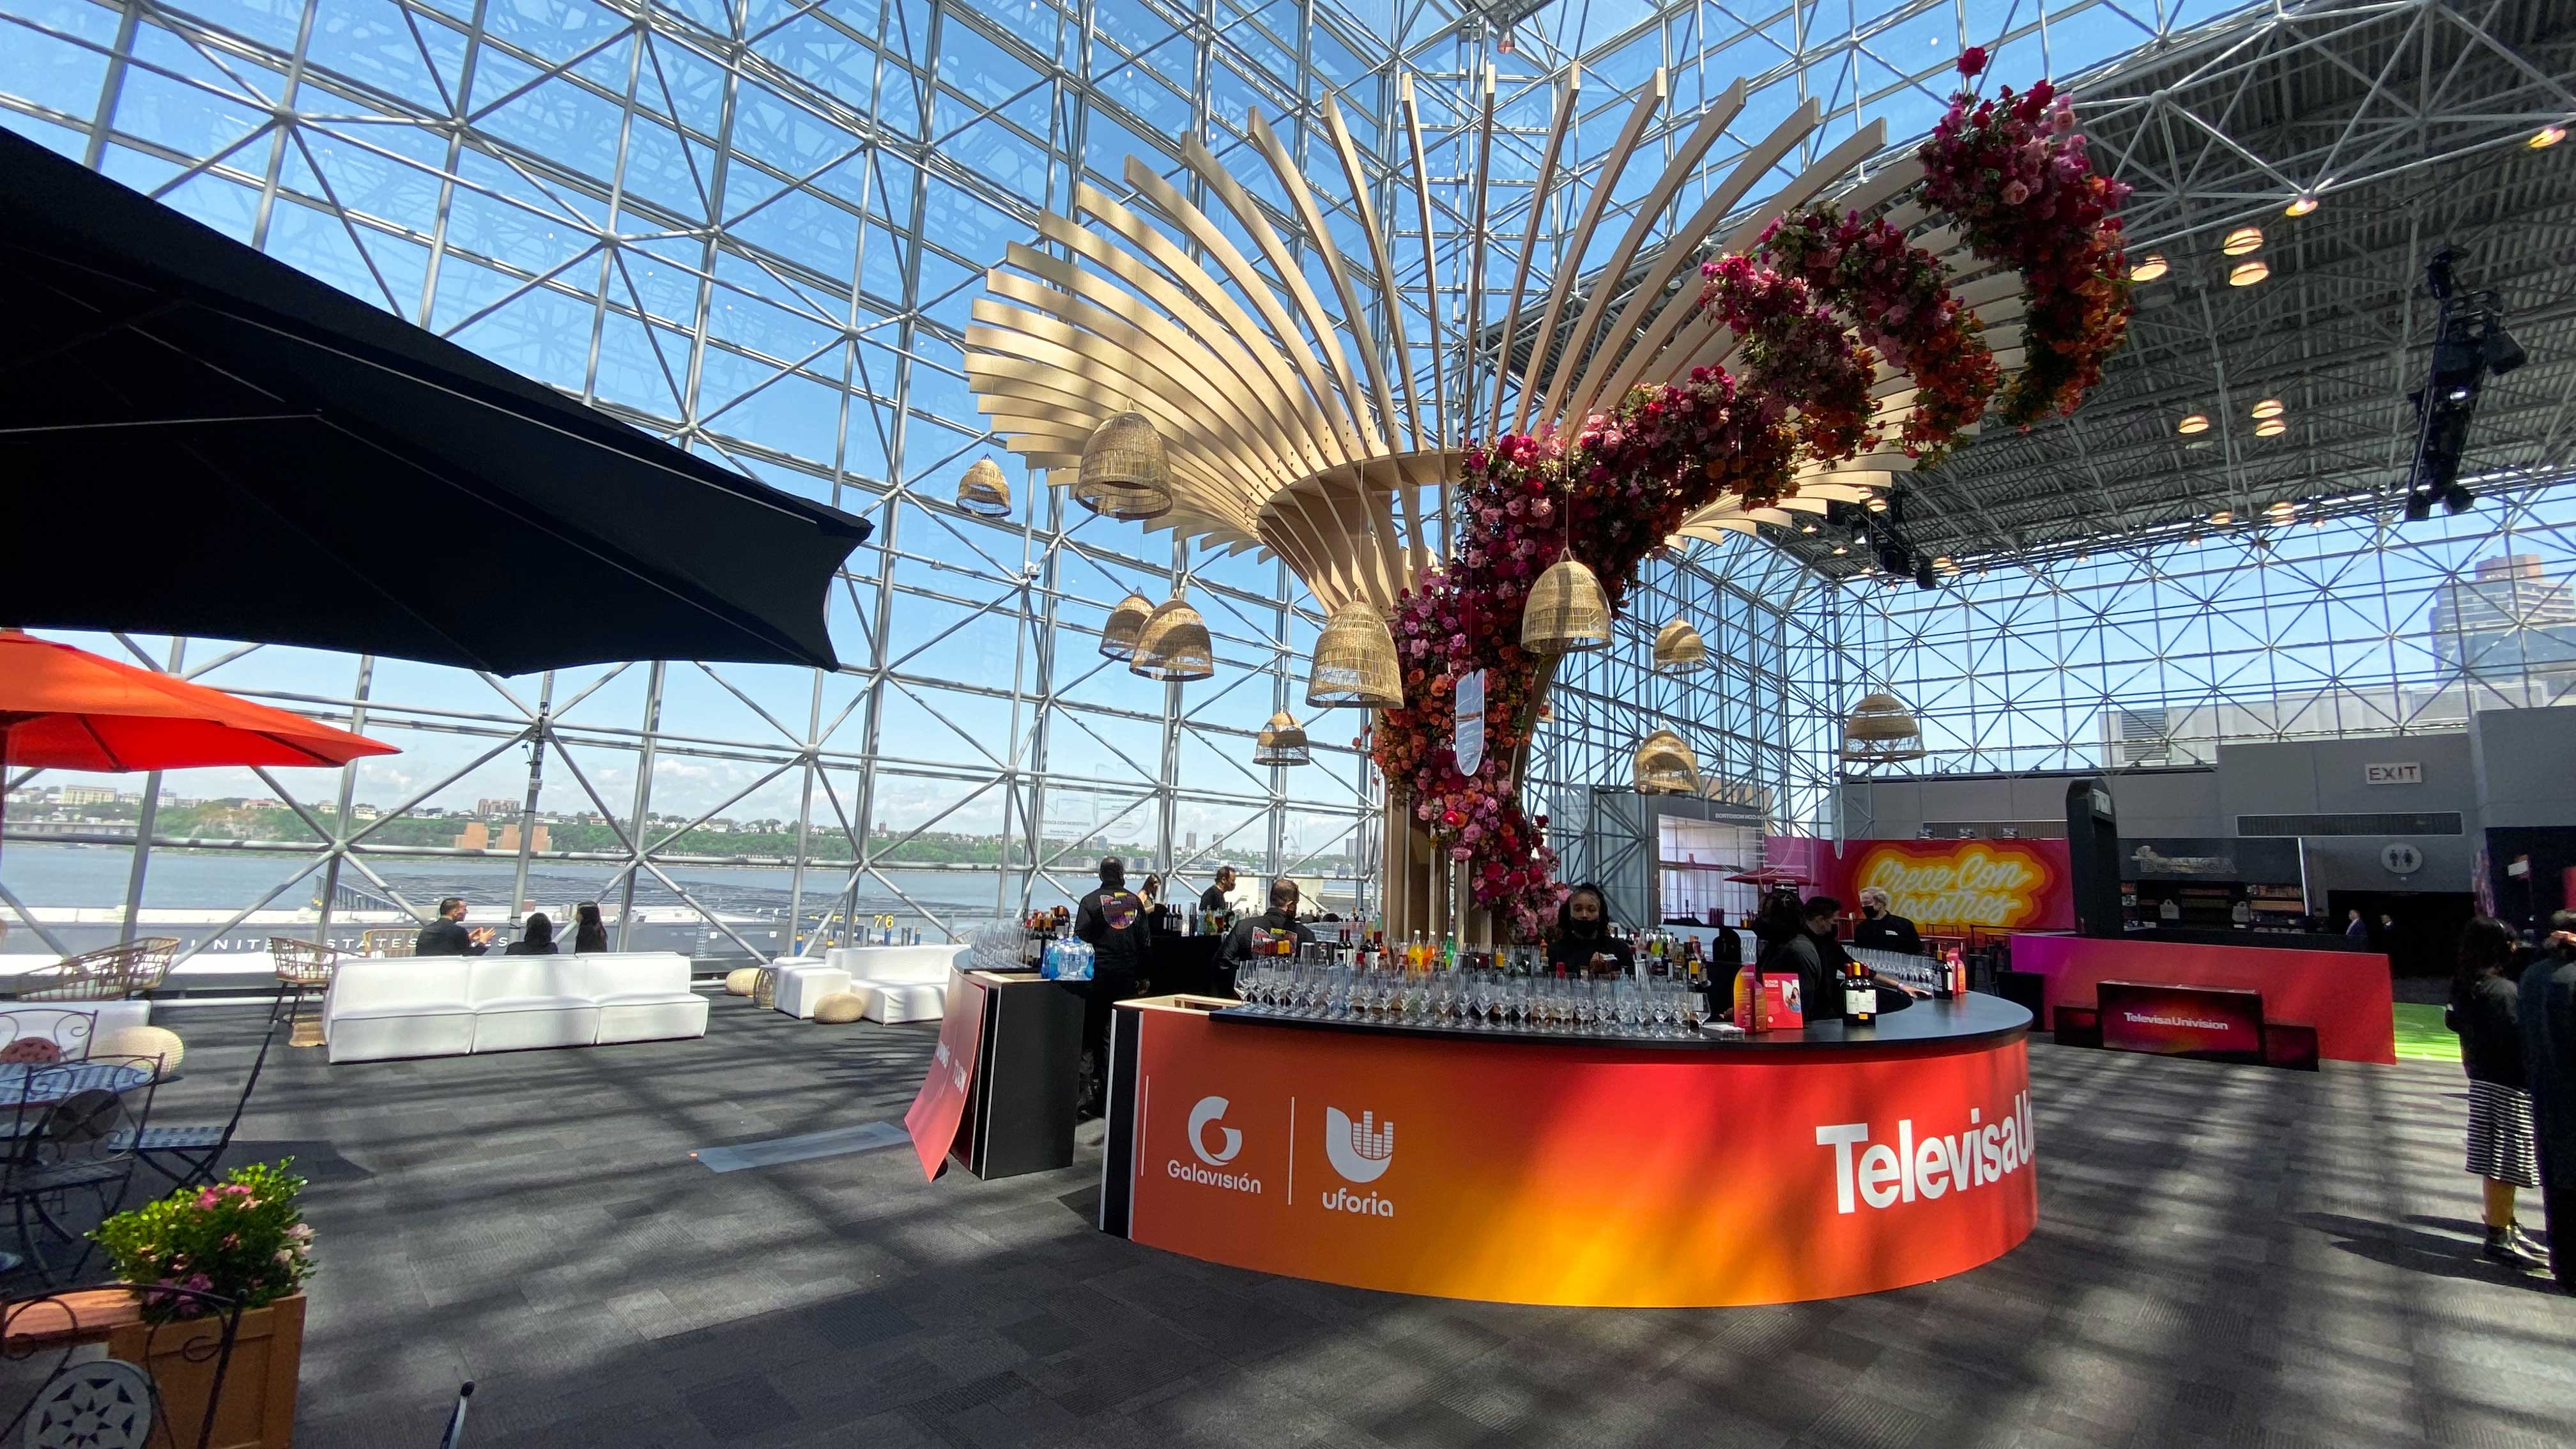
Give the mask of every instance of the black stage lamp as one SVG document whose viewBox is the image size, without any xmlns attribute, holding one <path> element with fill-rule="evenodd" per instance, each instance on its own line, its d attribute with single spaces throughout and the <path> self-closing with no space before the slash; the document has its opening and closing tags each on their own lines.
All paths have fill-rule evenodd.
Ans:
<svg viewBox="0 0 2576 1449">
<path fill-rule="evenodd" d="M 2454 480 L 2443 486 L 2439 494 L 2440 500 L 2447 512 L 2457 514 L 2465 511 L 2474 504 L 2474 494 L 2470 489 Z"/>
<path fill-rule="evenodd" d="M 2527 352 L 2506 330 L 2499 314 L 2491 310 L 2483 314 L 2478 343 L 2485 367 L 2492 374 L 2502 376 L 2522 366 L 2527 360 Z"/>
<path fill-rule="evenodd" d="M 1914 582 L 1919 589 L 1930 590 L 1939 588 L 1939 581 L 1936 575 L 1933 562 L 1926 558 L 1918 561 L 1914 574 Z"/>
<path fill-rule="evenodd" d="M 1906 494 L 1901 490 L 1890 490 L 1884 497 L 1885 508 L 1884 515 L 1887 521 L 1892 524 L 1903 523 L 1905 515 L 1905 504 Z"/>
<path fill-rule="evenodd" d="M 2433 499 L 2431 492 L 2421 489 L 2410 489 L 2404 502 L 2403 515 L 2407 522 L 2426 522 L 2431 515 Z"/>
</svg>

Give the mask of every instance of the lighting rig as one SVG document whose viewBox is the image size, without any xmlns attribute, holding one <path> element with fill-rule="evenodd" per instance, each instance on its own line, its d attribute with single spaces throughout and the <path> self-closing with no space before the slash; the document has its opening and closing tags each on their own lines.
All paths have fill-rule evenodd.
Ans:
<svg viewBox="0 0 2576 1449">
<path fill-rule="evenodd" d="M 2460 293 L 2455 276 L 2456 250 L 2446 246 L 2436 252 L 2427 265 L 2427 287 L 2439 304 L 2437 334 L 2426 385 L 2410 394 L 2418 415 L 2419 433 L 2404 500 L 2404 517 L 2409 521 L 2425 521 L 2437 501 L 2451 514 L 2471 507 L 2475 494 L 2458 480 L 2465 447 L 2484 379 L 2512 372 L 2528 359 L 2524 349 L 2507 333 L 2497 292 Z"/>
<path fill-rule="evenodd" d="M 1826 526 L 1848 537 L 1850 549 L 1870 561 L 1862 567 L 1865 573 L 1883 572 L 1891 581 L 1911 577 L 1918 588 L 1928 590 L 1939 588 L 1941 581 L 1933 554 L 1916 546 L 1900 529 L 1905 517 L 1906 494 L 1900 490 L 1886 494 L 1878 510 L 1857 503 L 1827 502 Z"/>
</svg>

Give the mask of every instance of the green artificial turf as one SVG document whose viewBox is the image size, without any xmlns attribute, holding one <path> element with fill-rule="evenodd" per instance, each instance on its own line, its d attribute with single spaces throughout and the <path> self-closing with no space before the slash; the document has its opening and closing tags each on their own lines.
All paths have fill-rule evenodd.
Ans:
<svg viewBox="0 0 2576 1449">
<path fill-rule="evenodd" d="M 2427 1061 L 2458 1063 L 2461 1057 L 2458 1037 L 2443 1025 L 2443 1007 L 2429 1004 L 2399 1003 L 2394 1006 L 2396 1054 L 2400 1060 Z"/>
</svg>

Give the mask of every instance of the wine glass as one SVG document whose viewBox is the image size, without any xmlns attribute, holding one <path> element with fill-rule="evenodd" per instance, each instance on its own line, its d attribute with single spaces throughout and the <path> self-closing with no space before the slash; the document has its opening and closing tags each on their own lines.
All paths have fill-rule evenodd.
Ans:
<svg viewBox="0 0 2576 1449">
<path fill-rule="evenodd" d="M 1685 988 L 1679 992 L 1677 1014 L 1685 1035 L 1694 1038 L 1700 1035 L 1705 1025 L 1707 1016 L 1707 999 L 1701 992 Z"/>
</svg>

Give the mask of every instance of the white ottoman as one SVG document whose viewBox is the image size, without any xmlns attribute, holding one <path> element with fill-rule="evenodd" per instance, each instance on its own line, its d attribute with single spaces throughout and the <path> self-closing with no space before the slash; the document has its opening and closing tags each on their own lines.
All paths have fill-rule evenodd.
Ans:
<svg viewBox="0 0 2576 1449">
<path fill-rule="evenodd" d="M 821 964 L 806 965 L 781 963 L 778 967 L 775 1009 L 797 1019 L 811 1019 L 819 1002 L 826 996 L 851 990 L 852 980 L 849 972 Z"/>
</svg>

